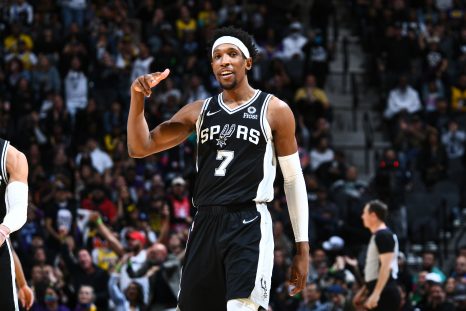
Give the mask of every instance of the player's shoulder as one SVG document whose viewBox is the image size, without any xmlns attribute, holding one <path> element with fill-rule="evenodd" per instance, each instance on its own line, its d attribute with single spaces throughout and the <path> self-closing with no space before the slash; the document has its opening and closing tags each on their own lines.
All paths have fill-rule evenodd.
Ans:
<svg viewBox="0 0 466 311">
<path fill-rule="evenodd" d="M 291 111 L 290 106 L 286 102 L 272 94 L 270 94 L 271 96 L 269 105 L 269 109 L 280 110 L 282 111 L 287 110 Z"/>
<path fill-rule="evenodd" d="M 286 122 L 295 120 L 291 109 L 289 105 L 284 101 L 277 97 L 273 95 L 272 94 L 268 108 L 267 115 L 269 122 L 273 123 L 277 121 L 284 121 Z"/>
<path fill-rule="evenodd" d="M 16 148 L 10 144 L 9 143 L 7 150 L 7 154 L 6 159 L 7 167 L 11 167 L 11 166 L 15 167 L 18 165 L 27 164 L 27 159 L 24 153 L 20 151 Z"/>
<path fill-rule="evenodd" d="M 286 128 L 290 127 L 294 128 L 295 121 L 293 113 L 291 109 L 287 103 L 276 96 L 272 95 L 272 96 L 268 105 L 267 112 L 267 120 L 271 127 L 272 131 L 278 130 L 282 130 Z"/>
</svg>

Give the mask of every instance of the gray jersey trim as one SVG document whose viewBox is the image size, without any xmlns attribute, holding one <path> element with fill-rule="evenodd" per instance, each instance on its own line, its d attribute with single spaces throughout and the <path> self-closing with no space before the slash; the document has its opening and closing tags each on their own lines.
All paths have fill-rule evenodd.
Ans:
<svg viewBox="0 0 466 311">
<path fill-rule="evenodd" d="M 5 140 L 5 141 L 1 155 L 0 159 L 1 163 L 1 172 L 2 176 L 6 183 L 8 183 L 8 176 L 6 168 L 7 152 L 7 150 L 9 145 L 9 141 Z"/>
</svg>

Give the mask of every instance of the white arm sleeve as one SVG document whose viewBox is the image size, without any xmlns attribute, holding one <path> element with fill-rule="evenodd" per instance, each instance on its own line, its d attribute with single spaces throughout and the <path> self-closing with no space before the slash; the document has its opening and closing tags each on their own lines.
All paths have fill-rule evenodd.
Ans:
<svg viewBox="0 0 466 311">
<path fill-rule="evenodd" d="M 5 192 L 7 212 L 4 218 L 3 225 L 10 229 L 10 234 L 20 229 L 25 223 L 27 219 L 28 192 L 28 185 L 22 182 L 17 181 L 13 181 L 8 184 Z"/>
<path fill-rule="evenodd" d="M 296 242 L 308 241 L 308 228 L 309 216 L 307 192 L 299 158 L 298 151 L 294 154 L 278 158 L 284 179 L 284 188 L 287 201 L 290 218 Z"/>
</svg>

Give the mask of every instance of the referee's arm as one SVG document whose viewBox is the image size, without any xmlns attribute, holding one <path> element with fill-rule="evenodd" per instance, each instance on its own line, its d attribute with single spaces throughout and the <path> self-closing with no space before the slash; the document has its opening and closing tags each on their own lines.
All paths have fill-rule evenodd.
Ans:
<svg viewBox="0 0 466 311">
<path fill-rule="evenodd" d="M 381 294 L 390 276 L 391 270 L 391 263 L 395 255 L 394 251 L 393 252 L 385 253 L 379 255 L 380 267 L 377 280 L 376 285 L 371 295 L 366 302 L 365 306 L 370 309 L 377 307 L 378 302 Z"/>
</svg>

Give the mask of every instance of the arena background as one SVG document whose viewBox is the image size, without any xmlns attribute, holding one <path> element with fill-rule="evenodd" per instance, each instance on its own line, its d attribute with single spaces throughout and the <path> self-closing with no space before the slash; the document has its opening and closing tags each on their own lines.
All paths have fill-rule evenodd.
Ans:
<svg viewBox="0 0 466 311">
<path fill-rule="evenodd" d="M 190 196 L 194 175 L 195 137 L 164 153 L 137 160 L 128 157 L 125 134 L 131 81 L 141 74 L 170 68 L 171 74 L 146 101 L 146 117 L 151 127 L 165 121 L 184 104 L 219 93 L 219 86 L 212 75 L 205 45 L 214 28 L 233 25 L 253 33 L 261 54 L 248 78 L 252 85 L 285 100 L 295 113 L 301 161 L 307 184 L 310 216 L 311 263 L 307 287 L 301 295 L 288 297 L 286 280 L 294 243 L 280 178 L 276 182 L 276 197 L 269 207 L 274 219 L 275 259 L 270 310 L 353 310 L 350 300 L 359 286 L 369 232 L 363 228 L 360 216 L 365 202 L 376 197 L 386 202 L 390 210 L 390 226 L 397 234 L 401 245 L 399 285 L 404 297 L 400 310 L 466 310 L 466 247 L 464 241 L 466 106 L 466 8 L 464 0 L 397 0 L 191 1 L 119 0 L 109 1 L 63 0 L 5 0 L 0 3 L 0 135 L 26 154 L 29 164 L 30 200 L 27 223 L 11 240 L 21 260 L 29 285 L 34 289 L 36 300 L 32 310 L 115 310 L 127 289 L 140 301 L 141 310 L 171 310 L 176 304 L 180 264 L 193 212 Z M 435 283 L 441 284 L 441 292 L 430 290 Z"/>
</svg>

